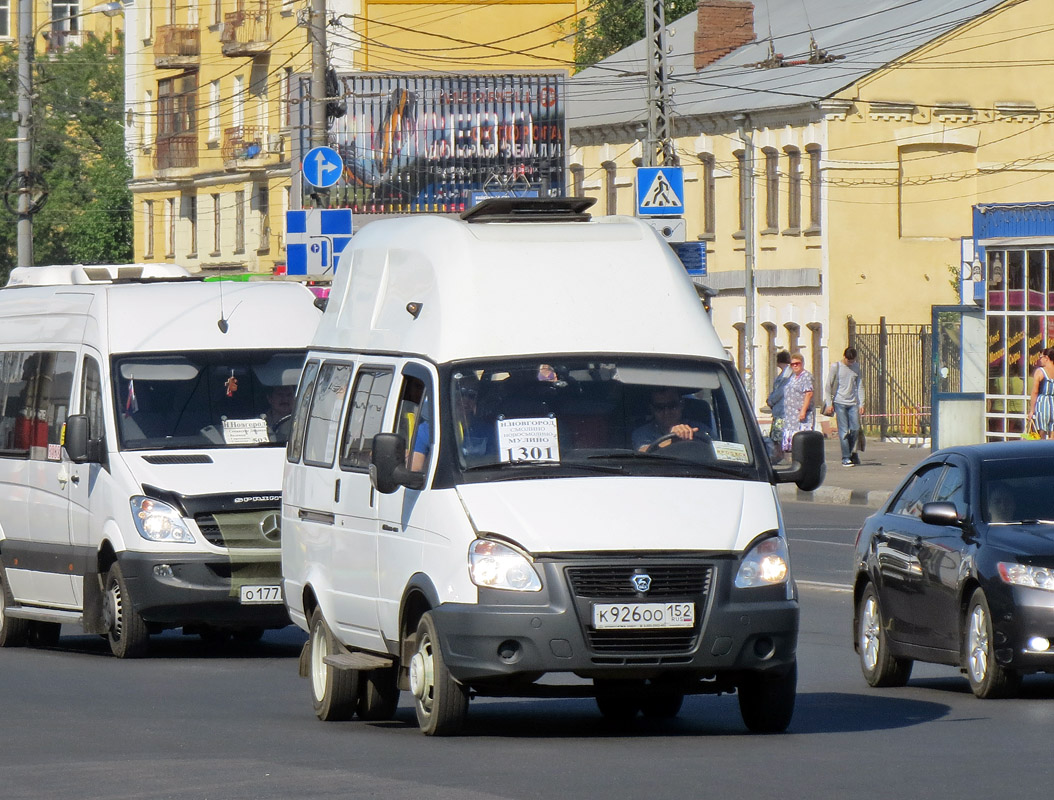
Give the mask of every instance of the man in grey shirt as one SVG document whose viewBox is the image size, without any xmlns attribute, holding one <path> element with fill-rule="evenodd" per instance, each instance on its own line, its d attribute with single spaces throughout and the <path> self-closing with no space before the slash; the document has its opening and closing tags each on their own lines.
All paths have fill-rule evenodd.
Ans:
<svg viewBox="0 0 1054 800">
<path fill-rule="evenodd" d="M 829 416 L 834 415 L 836 419 L 843 466 L 853 466 L 859 463 L 859 458 L 854 452 L 856 438 L 861 427 L 861 418 L 864 406 L 864 395 L 857 360 L 857 350 L 852 347 L 846 347 L 842 360 L 831 365 L 825 384 L 825 392 L 827 399 L 825 413 Z"/>
</svg>

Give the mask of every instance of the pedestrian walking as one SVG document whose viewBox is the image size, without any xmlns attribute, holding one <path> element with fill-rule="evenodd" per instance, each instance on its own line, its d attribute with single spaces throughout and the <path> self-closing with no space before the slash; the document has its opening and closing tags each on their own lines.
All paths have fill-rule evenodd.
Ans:
<svg viewBox="0 0 1054 800">
<path fill-rule="evenodd" d="M 813 398 L 814 394 L 813 376 L 804 367 L 804 358 L 799 352 L 790 355 L 791 375 L 784 388 L 784 426 L 782 448 L 784 452 L 789 452 L 794 434 L 803 430 L 812 430 L 814 426 Z"/>
<path fill-rule="evenodd" d="M 767 403 L 770 409 L 772 419 L 769 436 L 769 443 L 770 455 L 775 462 L 781 460 L 783 452 L 783 436 L 785 409 L 785 401 L 784 396 L 786 384 L 790 379 L 792 372 L 790 366 L 790 353 L 782 349 L 776 356 L 776 363 L 778 372 L 774 380 L 772 389 L 767 398 Z"/>
<path fill-rule="evenodd" d="M 1042 439 L 1049 438 L 1054 428 L 1054 382 L 1047 370 L 1054 371 L 1054 348 L 1045 348 L 1039 355 L 1037 368 L 1034 373 L 1028 417 L 1029 421 L 1035 428 Z"/>
<path fill-rule="evenodd" d="M 836 421 L 843 466 L 850 467 L 859 464 L 859 457 L 854 450 L 861 430 L 861 422 L 864 406 L 864 394 L 857 359 L 857 350 L 848 346 L 844 351 L 842 360 L 831 365 L 825 385 L 826 401 L 825 414 L 836 417 Z"/>
</svg>

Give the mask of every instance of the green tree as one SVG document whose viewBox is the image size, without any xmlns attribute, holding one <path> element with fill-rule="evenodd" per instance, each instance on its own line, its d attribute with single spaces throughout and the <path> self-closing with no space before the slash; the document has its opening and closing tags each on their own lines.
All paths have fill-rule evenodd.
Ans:
<svg viewBox="0 0 1054 800">
<path fill-rule="evenodd" d="M 128 187 L 132 168 L 124 150 L 123 111 L 124 69 L 120 46 L 114 51 L 109 38 L 87 40 L 83 46 L 34 60 L 33 167 L 45 180 L 49 192 L 46 204 L 34 217 L 34 259 L 37 264 L 86 263 L 125 263 L 132 259 L 132 198 Z M 17 50 L 9 45 L 0 50 L 0 110 L 17 110 Z M 0 116 L 0 164 L 0 179 L 6 187 L 16 180 L 17 160 L 16 144 L 6 141 L 16 136 L 16 124 L 10 113 Z M 0 227 L 0 275 L 5 281 L 8 270 L 17 264 L 17 235 L 14 220 L 5 207 L 0 210 L 11 222 Z M 15 196 L 7 195 L 12 207 L 16 206 Z"/>
<path fill-rule="evenodd" d="M 646 34 L 645 9 L 650 9 L 649 0 L 597 0 L 589 6 L 593 16 L 580 21 L 577 26 L 575 42 L 575 59 L 577 69 L 583 69 L 644 38 Z M 667 0 L 663 14 L 668 24 L 696 10 L 699 0 Z"/>
</svg>

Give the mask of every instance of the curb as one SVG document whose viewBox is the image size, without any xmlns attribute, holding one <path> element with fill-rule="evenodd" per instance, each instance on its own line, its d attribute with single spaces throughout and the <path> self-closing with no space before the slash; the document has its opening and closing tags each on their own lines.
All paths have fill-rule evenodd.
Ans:
<svg viewBox="0 0 1054 800">
<path fill-rule="evenodd" d="M 891 492 L 878 490 L 854 490 L 846 488 L 833 486 L 822 486 L 812 492 L 805 492 L 790 484 L 784 484 L 777 487 L 780 501 L 810 502 L 822 504 L 845 505 L 861 505 L 873 508 L 878 508 L 887 500 Z"/>
</svg>

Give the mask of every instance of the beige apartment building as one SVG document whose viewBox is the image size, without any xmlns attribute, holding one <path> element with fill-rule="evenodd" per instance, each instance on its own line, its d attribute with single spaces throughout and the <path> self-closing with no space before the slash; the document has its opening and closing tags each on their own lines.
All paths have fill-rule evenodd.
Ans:
<svg viewBox="0 0 1054 800">
<path fill-rule="evenodd" d="M 128 17 L 126 138 L 134 169 L 135 259 L 177 262 L 194 271 L 272 273 L 285 268 L 284 213 L 302 200 L 293 195 L 294 143 L 302 138 L 307 123 L 300 106 L 300 80 L 311 72 L 310 2 L 275 0 L 172 0 L 140 7 Z M 405 3 L 398 0 L 331 0 L 327 5 L 327 64 L 339 73 L 363 71 L 424 73 L 495 72 L 570 69 L 573 54 L 569 34 L 583 0 Z"/>
<path fill-rule="evenodd" d="M 1054 44 L 1054 4 L 1046 0 L 923 0 L 907 4 L 891 0 L 854 4 L 829 0 L 770 0 L 762 7 L 743 0 L 702 0 L 698 13 L 672 23 L 669 36 L 674 142 L 685 180 L 687 240 L 706 243 L 708 273 L 702 281 L 718 292 L 711 303 L 718 332 L 741 368 L 748 364 L 747 347 L 754 345 L 756 404 L 763 405 L 778 349 L 801 350 L 818 381 L 846 346 L 849 317 L 859 323 L 929 323 L 932 305 L 956 303 L 964 237 L 971 237 L 974 204 L 1048 200 L 1054 196 L 1054 84 L 1043 79 Z M 634 173 L 641 161 L 646 115 L 643 41 L 572 77 L 568 87 L 568 122 L 574 192 L 596 197 L 601 212 L 635 213 Z M 746 266 L 749 249 L 754 254 L 756 325 L 746 329 Z"/>
</svg>

